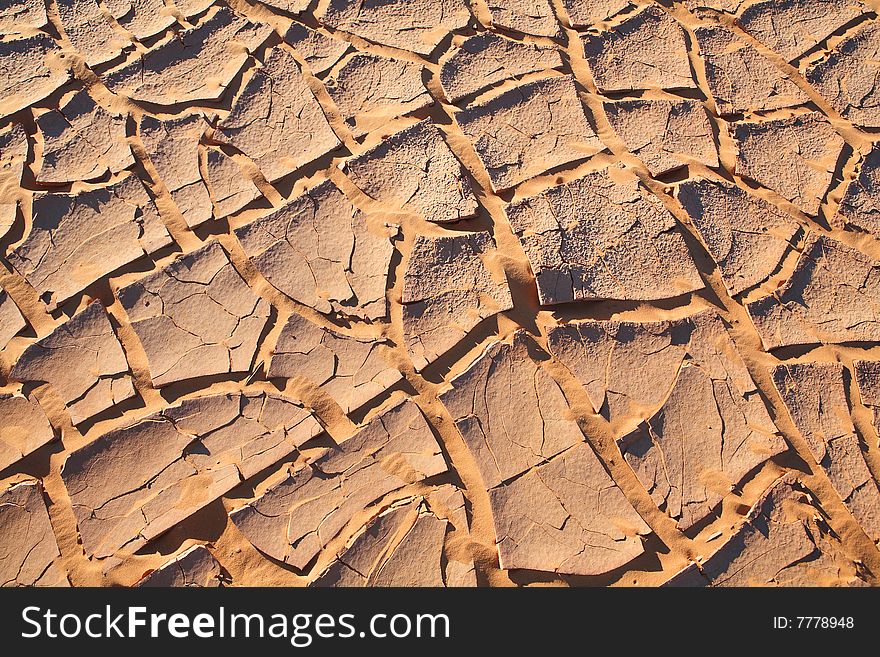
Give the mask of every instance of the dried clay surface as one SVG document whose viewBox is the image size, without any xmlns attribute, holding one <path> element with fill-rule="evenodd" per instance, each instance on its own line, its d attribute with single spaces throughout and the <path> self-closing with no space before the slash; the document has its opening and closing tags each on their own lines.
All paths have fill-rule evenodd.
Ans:
<svg viewBox="0 0 880 657">
<path fill-rule="evenodd" d="M 150 587 L 877 586 L 880 570 L 880 0 L 56 0 L 0 0 L 0 493 L 0 586 Z"/>
</svg>

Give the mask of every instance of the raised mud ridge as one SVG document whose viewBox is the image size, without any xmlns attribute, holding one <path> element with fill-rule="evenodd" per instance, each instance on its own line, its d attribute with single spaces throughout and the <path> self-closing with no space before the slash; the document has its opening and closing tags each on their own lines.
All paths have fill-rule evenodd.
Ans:
<svg viewBox="0 0 880 657">
<path fill-rule="evenodd" d="M 880 583 L 880 190 L 880 0 L 4 0 L 0 10 L 0 586 L 509 586 L 513 585 L 862 586 Z"/>
</svg>

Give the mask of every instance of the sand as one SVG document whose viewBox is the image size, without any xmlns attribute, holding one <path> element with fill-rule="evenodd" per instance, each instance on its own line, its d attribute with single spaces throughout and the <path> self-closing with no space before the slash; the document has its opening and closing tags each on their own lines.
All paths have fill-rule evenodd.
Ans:
<svg viewBox="0 0 880 657">
<path fill-rule="evenodd" d="M 22 0 L 0 16 L 0 297 L 0 586 L 873 586 L 880 581 L 880 201 L 877 86 L 878 0 L 744 0 L 602 1 L 440 0 L 133 3 Z"/>
</svg>

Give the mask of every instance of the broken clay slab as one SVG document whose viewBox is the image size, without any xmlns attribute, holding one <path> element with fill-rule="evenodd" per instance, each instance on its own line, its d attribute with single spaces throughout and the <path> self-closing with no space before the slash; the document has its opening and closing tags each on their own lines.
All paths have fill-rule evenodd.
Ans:
<svg viewBox="0 0 880 657">
<path fill-rule="evenodd" d="M 822 526 L 820 510 L 814 505 L 812 493 L 801 484 L 795 475 L 788 474 L 776 481 L 753 506 L 744 520 L 725 544 L 698 566 L 693 564 L 667 582 L 666 586 L 710 586 L 715 587 L 860 585 L 860 579 L 844 572 L 843 565 L 853 574 L 857 566 L 844 555 L 840 545 Z"/>
<path fill-rule="evenodd" d="M 25 328 L 26 322 L 18 306 L 5 290 L 0 287 L 0 350 L 5 349 L 11 339 L 23 329 Z"/>
<path fill-rule="evenodd" d="M 77 52 L 82 55 L 87 65 L 91 67 L 100 66 L 120 56 L 124 50 L 129 49 L 132 45 L 122 32 L 117 32 L 112 26 L 96 0 L 57 0 L 57 7 L 63 31 Z"/>
<path fill-rule="evenodd" d="M 187 225 L 193 228 L 211 219 L 211 201 L 200 171 L 199 143 L 209 126 L 202 114 L 187 114 L 163 120 L 145 114 L 140 121 L 139 132 L 147 154 Z"/>
<path fill-rule="evenodd" d="M 441 394 L 441 400 L 449 412 L 473 457 L 486 488 L 493 488 L 519 475 L 568 448 L 583 441 L 584 437 L 570 413 L 569 405 L 561 388 L 539 363 L 530 356 L 529 349 L 536 346 L 519 330 L 510 344 L 494 342 L 464 371 L 449 382 L 452 387 Z"/>
<path fill-rule="evenodd" d="M 736 174 L 752 180 L 776 192 L 808 215 L 816 215 L 831 181 L 845 141 L 824 116 L 815 111 L 786 118 L 763 121 L 746 121 L 729 125 L 729 131 L 736 144 Z"/>
<path fill-rule="evenodd" d="M 214 137 L 218 142 L 231 145 L 251 159 L 270 183 L 275 181 L 336 148 L 340 143 L 293 57 L 287 50 L 277 47 L 268 52 L 264 64 L 254 72 L 235 101 L 228 116 L 217 125 Z"/>
<path fill-rule="evenodd" d="M 205 181 L 211 200 L 214 218 L 219 219 L 225 218 L 237 212 L 255 200 L 263 196 L 249 176 L 245 175 L 233 158 L 228 156 L 220 150 L 210 149 L 207 153 L 205 168 L 206 173 Z"/>
<path fill-rule="evenodd" d="M 624 10 L 633 6 L 629 0 L 592 0 L 588 3 L 581 0 L 562 0 L 562 4 L 565 9 L 572 27 L 588 27 L 613 17 L 620 13 Z"/>
<path fill-rule="evenodd" d="M 722 116 L 752 112 L 766 112 L 801 105 L 809 101 L 809 97 L 770 60 L 740 38 L 732 31 L 719 25 L 697 27 L 694 31 L 705 68 L 708 85 L 718 111 Z"/>
<path fill-rule="evenodd" d="M 652 89 L 696 88 L 696 84 L 692 76 L 685 33 L 681 25 L 669 14 L 658 8 L 651 6 L 598 34 L 582 35 L 584 52 L 595 82 L 600 92 Z"/>
<path fill-rule="evenodd" d="M 323 80 L 330 96 L 345 119 L 346 124 L 356 138 L 380 127 L 393 119 L 426 107 L 434 103 L 423 82 L 424 68 L 415 63 L 383 57 L 370 53 L 355 52 L 339 61 Z"/>
<path fill-rule="evenodd" d="M 391 345 L 387 339 L 349 336 L 313 323 L 294 312 L 289 318 L 281 331 L 273 351 L 267 374 L 267 378 L 302 379 L 308 381 L 333 398 L 346 413 L 357 409 L 402 379 L 402 373 L 390 364 L 382 355 L 381 345 Z"/>
<path fill-rule="evenodd" d="M 33 398 L 18 394 L 1 393 L 0 398 L 0 472 L 54 440 L 56 435 L 43 410 Z"/>
<path fill-rule="evenodd" d="M 111 274 L 120 268 L 171 244 L 171 239 L 149 194 L 140 179 L 132 173 L 120 181 L 106 187 L 86 189 L 77 193 L 53 193 L 37 195 L 33 202 L 33 220 L 27 237 L 8 256 L 9 261 L 36 291 L 51 310 L 98 280 Z"/>
<path fill-rule="evenodd" d="M 480 104 L 472 105 L 454 115 L 457 123 L 472 142 L 489 176 L 493 190 L 498 191 L 510 188 L 526 180 L 559 166 L 589 157 L 605 149 L 587 118 L 572 76 L 567 75 L 530 82 L 511 89 Z"/>
<path fill-rule="evenodd" d="M 69 583 L 62 566 L 58 563 L 60 555 L 44 499 L 42 484 L 34 479 L 11 485 L 0 493 L 0 587 L 68 587 Z"/>
<path fill-rule="evenodd" d="M 549 351 L 564 364 L 582 384 L 596 412 L 608 419 L 618 439 L 621 452 L 657 505 L 686 530 L 708 517 L 727 494 L 765 461 L 787 449 L 758 394 L 758 390 L 720 318 L 710 311 L 682 320 L 659 322 L 581 321 L 553 327 L 548 337 Z"/>
<path fill-rule="evenodd" d="M 29 32 L 33 29 L 45 26 L 47 22 L 46 8 L 43 0 L 6 0 L 0 7 L 0 36 L 12 35 Z"/>
<path fill-rule="evenodd" d="M 561 31 L 561 27 L 550 4 L 549 0 L 488 0 L 487 4 L 491 15 L 493 25 L 502 28 L 529 35 L 548 37 L 556 37 Z"/>
<path fill-rule="evenodd" d="M 797 429 L 807 442 L 814 458 L 825 471 L 835 490 L 866 533 L 876 542 L 880 540 L 880 491 L 867 466 L 852 422 L 845 389 L 844 368 L 840 363 L 795 363 L 779 365 L 772 370 L 773 380 Z"/>
<path fill-rule="evenodd" d="M 604 103 L 605 113 L 612 128 L 625 144 L 627 149 L 643 162 L 654 178 L 693 162 L 716 168 L 719 163 L 712 128 L 708 114 L 700 102 L 691 100 L 638 99 Z"/>
<path fill-rule="evenodd" d="M 291 45 L 315 75 L 320 75 L 325 73 L 333 67 L 351 47 L 348 42 L 328 35 L 293 21 L 284 36 L 284 41 Z"/>
<path fill-rule="evenodd" d="M 821 42 L 842 26 L 867 13 L 869 9 L 859 0 L 848 0 L 844 3 L 837 0 L 764 0 L 748 4 L 735 21 L 743 30 L 788 61 L 795 60 Z"/>
<path fill-rule="evenodd" d="M 622 180 L 615 170 L 589 174 L 508 206 L 507 213 L 512 227 L 524 248 L 537 283 L 541 305 L 551 305 L 598 299 L 651 300 L 673 297 L 701 289 L 704 285 L 672 214 L 633 177 Z"/>
<path fill-rule="evenodd" d="M 22 382 L 47 382 L 66 406 L 73 424 L 78 424 L 136 395 L 125 354 L 110 322 L 109 317 L 100 301 L 93 301 L 86 309 L 75 315 L 26 349 L 12 368 L 9 378 Z"/>
<path fill-rule="evenodd" d="M 134 163 L 134 158 L 126 141 L 126 117 L 109 112 L 96 103 L 86 90 L 80 90 L 67 99 L 59 108 L 39 115 L 35 121 L 43 141 L 41 166 L 35 178 L 39 183 L 61 184 L 95 179 L 108 173 L 117 174 Z"/>
<path fill-rule="evenodd" d="M 725 181 L 698 178 L 686 181 L 677 187 L 676 196 L 697 230 L 710 255 L 719 268 L 725 286 L 731 295 L 735 296 L 764 282 L 778 267 L 786 254 L 792 250 L 795 237 L 799 232 L 799 225 L 793 218 L 767 201 Z"/>
<path fill-rule="evenodd" d="M 489 494 L 501 567 L 505 569 L 526 569 L 574 575 L 599 575 L 624 565 L 643 553 L 644 549 L 641 537 L 650 534 L 651 530 L 634 509 L 589 446 L 582 441 L 514 480 L 490 489 Z"/>
<path fill-rule="evenodd" d="M 880 319 L 876 308 L 880 287 L 880 264 L 859 251 L 825 236 L 812 235 L 808 240 L 789 279 L 771 295 L 747 304 L 746 308 L 761 337 L 765 349 L 772 350 L 783 346 L 870 341 L 880 340 Z"/>
<path fill-rule="evenodd" d="M 518 41 L 489 32 L 483 32 L 465 39 L 459 43 L 453 42 L 453 49 L 441 59 L 440 80 L 445 96 L 452 102 L 457 102 L 466 97 L 508 79 L 516 79 L 526 74 L 562 67 L 561 52 L 548 46 Z"/>
<path fill-rule="evenodd" d="M 318 18 L 322 23 L 335 29 L 350 33 L 375 43 L 387 45 L 424 56 L 430 55 L 441 41 L 450 31 L 463 28 L 471 22 L 472 17 L 465 0 L 438 0 L 428 3 L 420 3 L 409 0 L 389 0 L 367 3 L 357 0 L 330 0 Z"/>
<path fill-rule="evenodd" d="M 497 313 L 512 309 L 513 302 L 505 275 L 500 269 L 494 240 L 486 231 L 437 237 L 418 236 L 411 250 L 404 275 L 403 291 L 401 301 L 403 305 L 403 327 L 407 350 L 416 369 L 421 370 L 448 351 L 483 320 Z"/>
<path fill-rule="evenodd" d="M 86 554 L 102 558 L 121 552 L 131 553 L 220 497 L 246 479 L 295 452 L 298 447 L 320 433 L 321 427 L 312 415 L 298 404 L 279 395 L 253 392 L 220 394 L 190 398 L 121 428 L 109 432 L 69 454 L 62 470 L 62 478 L 69 494 Z"/>
<path fill-rule="evenodd" d="M 226 88 L 245 66 L 251 52 L 263 43 L 272 31 L 270 27 L 252 23 L 236 15 L 226 7 L 221 7 L 198 25 L 180 33 L 174 38 L 142 54 L 136 59 L 102 75 L 102 80 L 113 92 L 139 102 L 172 106 L 182 103 L 202 101 L 216 101 L 222 96 Z"/>
<path fill-rule="evenodd" d="M 219 242 L 212 241 L 202 247 L 178 259 L 169 265 L 119 290 L 119 299 L 146 353 L 153 386 L 160 387 L 195 377 L 246 372 L 252 365 L 258 342 L 269 315 L 270 304 L 254 294 L 233 266 Z"/>
<path fill-rule="evenodd" d="M 179 554 L 169 561 L 142 577 L 134 586 L 139 587 L 164 587 L 210 588 L 219 587 L 224 579 L 224 571 L 221 565 L 210 551 L 204 545 L 194 545 Z"/>
<path fill-rule="evenodd" d="M 361 511 L 385 496 L 406 486 L 447 470 L 447 465 L 425 417 L 413 401 L 406 399 L 380 413 L 354 435 L 308 464 L 292 472 L 254 501 L 229 513 L 238 529 L 258 550 L 301 571 Z"/>
<path fill-rule="evenodd" d="M 473 560 L 462 561 L 451 558 L 445 548 L 450 531 L 467 536 L 468 530 L 464 506 L 464 498 L 460 490 L 448 483 L 412 500 L 396 504 L 370 521 L 349 541 L 337 557 L 310 585 L 321 587 L 454 587 L 476 586 Z"/>
<path fill-rule="evenodd" d="M 278 210 L 234 231 L 246 253 L 263 276 L 282 293 L 301 303 L 324 313 L 334 312 L 375 320 L 385 317 L 387 313 L 386 289 L 393 248 L 392 240 L 397 232 L 396 226 L 378 226 L 352 204 L 334 184 L 328 180 L 294 198 Z"/>
<path fill-rule="evenodd" d="M 381 143 L 365 152 L 346 161 L 342 168 L 359 190 L 373 199 L 393 206 L 404 212 L 416 214 L 428 221 L 438 223 L 455 222 L 475 216 L 478 207 L 467 172 L 449 147 L 441 131 L 427 119 L 394 134 Z"/>
<path fill-rule="evenodd" d="M 880 149 L 874 148 L 863 160 L 856 179 L 851 181 L 847 186 L 832 222 L 836 226 L 848 227 L 880 236 Z"/>
<path fill-rule="evenodd" d="M 0 39 L 0 59 L 4 64 L 3 71 L 0 75 L 0 118 L 5 117 L 44 99 L 55 91 L 70 78 L 70 72 L 61 56 L 61 50 L 49 36 L 39 33 L 32 36 L 15 39 Z"/>
</svg>

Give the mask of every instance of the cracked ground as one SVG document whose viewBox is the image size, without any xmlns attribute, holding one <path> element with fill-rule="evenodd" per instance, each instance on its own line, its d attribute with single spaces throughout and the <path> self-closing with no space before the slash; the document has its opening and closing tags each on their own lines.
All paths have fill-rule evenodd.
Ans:
<svg viewBox="0 0 880 657">
<path fill-rule="evenodd" d="M 871 586 L 880 583 L 880 127 L 880 0 L 0 0 L 0 586 Z"/>
</svg>

